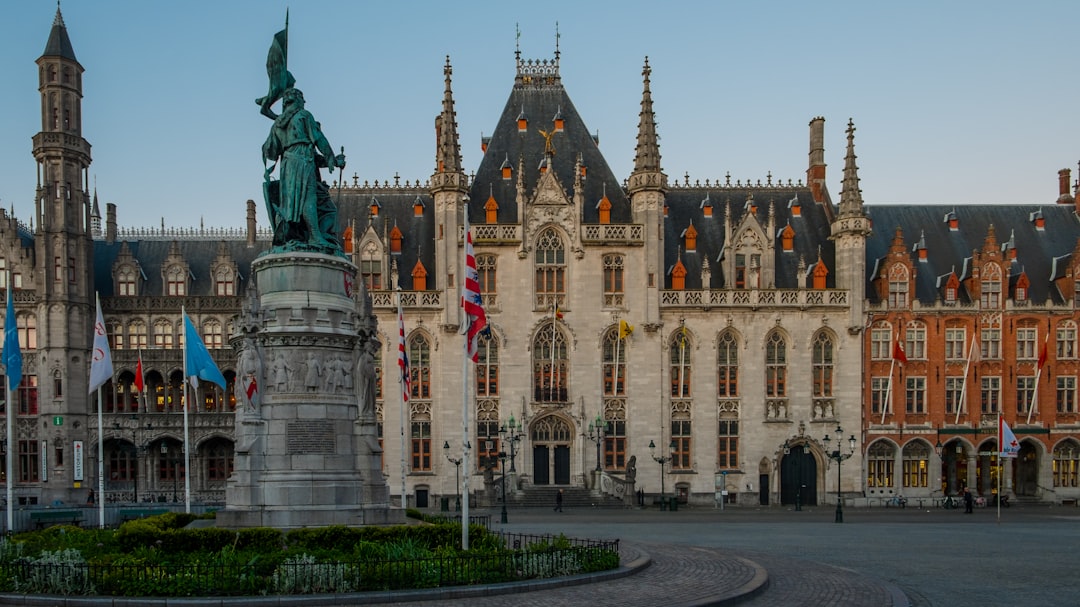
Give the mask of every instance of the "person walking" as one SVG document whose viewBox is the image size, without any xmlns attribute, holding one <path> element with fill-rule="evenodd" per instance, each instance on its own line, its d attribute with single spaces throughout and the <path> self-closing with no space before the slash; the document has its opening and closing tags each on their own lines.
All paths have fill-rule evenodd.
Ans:
<svg viewBox="0 0 1080 607">
<path fill-rule="evenodd" d="M 974 499 L 971 493 L 969 488 L 965 487 L 963 496 L 965 507 L 965 513 L 973 513 L 973 505 Z"/>
<path fill-rule="evenodd" d="M 559 489 L 556 494 L 556 502 L 555 506 L 554 511 L 559 512 L 563 512 L 563 506 L 562 508 L 563 500 L 563 490 Z"/>
</svg>

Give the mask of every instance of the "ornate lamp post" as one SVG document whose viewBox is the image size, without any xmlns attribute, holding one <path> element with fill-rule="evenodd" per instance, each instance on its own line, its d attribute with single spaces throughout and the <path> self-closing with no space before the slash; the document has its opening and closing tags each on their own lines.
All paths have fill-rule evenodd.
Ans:
<svg viewBox="0 0 1080 607">
<path fill-rule="evenodd" d="M 507 498 L 505 484 L 506 473 L 505 466 L 505 462 L 507 455 L 505 452 L 500 450 L 498 457 L 500 461 L 502 473 L 501 478 L 502 505 L 501 510 L 501 523 L 505 524 L 508 522 L 507 513 L 507 508 L 506 504 Z"/>
<path fill-rule="evenodd" d="M 656 446 L 652 440 L 650 440 L 649 448 L 652 459 L 660 465 L 661 488 L 661 503 L 663 504 L 666 492 L 665 488 L 664 465 L 672 461 L 674 457 L 671 453 L 675 448 L 675 444 L 673 440 L 669 446 L 669 454 L 667 455 L 656 456 L 655 453 Z"/>
<path fill-rule="evenodd" d="M 461 458 L 453 458 L 450 454 L 450 448 L 448 441 L 444 441 L 444 453 L 447 460 L 451 463 L 455 465 L 455 510 L 457 511 L 461 509 L 460 494 L 460 466 L 463 461 Z"/>
<path fill-rule="evenodd" d="M 521 441 L 524 435 L 522 425 L 511 415 L 508 423 L 501 426 L 499 432 L 503 440 L 510 445 L 510 473 L 516 473 L 515 463 L 516 444 Z"/>
<path fill-rule="evenodd" d="M 606 434 L 609 430 L 609 426 L 598 414 L 595 420 L 589 422 L 587 437 L 596 444 L 596 466 L 595 471 L 602 472 L 602 459 L 601 450 Z"/>
<path fill-rule="evenodd" d="M 841 448 L 842 435 L 843 431 L 839 424 L 836 429 L 837 438 L 836 450 L 829 451 L 831 444 L 831 438 L 827 435 L 822 439 L 825 447 L 827 456 L 837 463 L 837 505 L 835 517 L 835 523 L 843 523 L 842 499 L 841 494 L 841 477 L 840 473 L 841 469 L 841 462 L 850 458 L 854 453 L 856 444 L 856 440 L 853 434 L 849 437 L 849 453 L 842 453 Z"/>
</svg>

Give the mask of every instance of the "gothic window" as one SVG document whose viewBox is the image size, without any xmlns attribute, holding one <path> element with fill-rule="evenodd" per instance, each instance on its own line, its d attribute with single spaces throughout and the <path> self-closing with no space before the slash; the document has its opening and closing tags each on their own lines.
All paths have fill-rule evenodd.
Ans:
<svg viewBox="0 0 1080 607">
<path fill-rule="evenodd" d="M 147 328 L 144 321 L 136 319 L 131 321 L 128 326 L 128 333 L 129 339 L 128 347 L 132 349 L 147 348 Z"/>
<path fill-rule="evenodd" d="M 908 359 L 917 360 L 922 360 L 926 358 L 926 326 L 922 322 L 916 321 L 909 324 L 905 332 L 905 355 Z"/>
<path fill-rule="evenodd" d="M 1053 487 L 1077 487 L 1080 483 L 1080 447 L 1075 440 L 1067 439 L 1053 449 Z"/>
<path fill-rule="evenodd" d="M 129 266 L 124 266 L 117 271 L 117 295 L 122 296 L 133 296 L 137 295 L 136 282 L 136 274 L 133 268 Z"/>
<path fill-rule="evenodd" d="M 603 271 L 604 307 L 617 307 L 623 305 L 624 295 L 624 256 L 617 254 L 612 254 L 603 256 Z"/>
<path fill-rule="evenodd" d="M 106 331 L 110 347 L 111 350 L 124 349 L 126 342 L 123 327 L 118 321 L 107 321 L 106 324 L 107 328 Z"/>
<path fill-rule="evenodd" d="M 20 350 L 37 350 L 37 344 L 36 315 L 28 314 L 17 315 L 16 319 L 19 341 Z"/>
<path fill-rule="evenodd" d="M 868 449 L 867 474 L 867 487 L 874 488 L 893 487 L 895 448 L 890 444 L 884 441 L 877 441 Z"/>
<path fill-rule="evenodd" d="M 19 468 L 16 474 L 18 482 L 27 483 L 34 483 L 40 481 L 40 463 L 39 442 L 36 440 L 18 440 L 18 448 Z"/>
<path fill-rule="evenodd" d="M 480 336 L 478 346 L 478 361 L 476 365 L 477 380 L 476 397 L 494 397 L 499 395 L 499 345 L 494 336 L 490 334 Z"/>
<path fill-rule="evenodd" d="M 980 354 L 982 359 L 1000 359 L 1001 355 L 1001 329 L 981 329 L 980 334 Z"/>
<path fill-rule="evenodd" d="M 360 271 L 361 279 L 363 283 L 369 291 L 382 289 L 382 266 L 381 261 L 377 260 L 365 259 L 360 261 Z"/>
<path fill-rule="evenodd" d="M 965 356 L 966 329 L 962 327 L 947 327 L 945 330 L 945 356 L 946 360 L 963 360 Z"/>
<path fill-rule="evenodd" d="M 1056 355 L 1057 359 L 1073 359 L 1077 357 L 1077 349 L 1076 347 L 1077 333 L 1076 323 L 1072 321 L 1064 321 L 1056 328 Z"/>
<path fill-rule="evenodd" d="M 233 471 L 233 459 L 231 451 L 228 444 L 223 441 L 215 441 L 205 450 L 207 480 L 213 482 L 221 482 L 226 481 Z M 180 474 L 180 478 L 183 479 L 183 472 L 181 468 Z M 182 458 L 178 458 L 181 462 L 182 467 Z"/>
<path fill-rule="evenodd" d="M 626 466 L 627 437 L 624 402 L 607 406 L 605 413 L 605 434 L 603 452 L 604 461 L 603 465 L 605 470 L 624 470 Z"/>
<path fill-rule="evenodd" d="M 786 397 L 786 343 L 783 337 L 777 330 L 769 335 L 766 344 L 766 397 Z"/>
<path fill-rule="evenodd" d="M 16 396 L 18 405 L 18 414 L 23 415 L 38 415 L 39 411 L 38 400 L 39 393 L 38 388 L 38 377 L 35 375 L 26 375 L 24 374 L 18 387 Z"/>
<path fill-rule="evenodd" d="M 68 278 L 68 282 L 72 284 L 76 283 L 76 261 L 75 257 L 69 257 L 68 260 L 67 272 Z"/>
<path fill-rule="evenodd" d="M 737 419 L 726 419 L 722 418 L 719 420 L 718 439 L 718 468 L 722 470 L 730 470 L 739 469 L 738 452 L 739 434 L 738 429 L 739 423 Z"/>
<path fill-rule="evenodd" d="M 903 448 L 903 487 L 928 487 L 930 450 L 927 444 L 921 441 L 913 441 Z"/>
<path fill-rule="evenodd" d="M 833 393 L 833 374 L 834 368 L 833 349 L 833 342 L 826 332 L 822 331 L 814 338 L 813 351 L 813 396 L 818 397 L 831 397 Z"/>
<path fill-rule="evenodd" d="M 223 330 L 222 323 L 216 319 L 208 319 L 203 323 L 202 330 L 202 338 L 205 344 L 208 349 L 221 349 L 223 346 Z"/>
<path fill-rule="evenodd" d="M 431 369 L 430 344 L 422 334 L 415 334 L 408 339 L 409 351 L 409 367 L 411 378 L 411 398 L 426 400 L 431 398 Z"/>
<path fill-rule="evenodd" d="M 985 376 L 981 378 L 981 393 L 982 413 L 987 414 L 999 413 L 1001 410 L 1000 404 L 1001 392 L 1001 378 L 994 376 Z"/>
<path fill-rule="evenodd" d="M 962 399 L 964 392 L 965 377 L 959 376 L 947 376 L 945 379 L 945 413 L 954 414 L 963 410 L 963 406 Z"/>
<path fill-rule="evenodd" d="M 670 379 L 671 383 L 670 392 L 672 398 L 689 398 L 691 394 L 691 362 L 692 346 L 684 326 L 674 334 L 669 344 Z"/>
<path fill-rule="evenodd" d="M 1035 395 L 1035 376 L 1017 376 L 1016 381 L 1016 395 L 1017 413 L 1026 414 L 1032 405 Z"/>
<path fill-rule="evenodd" d="M 1037 341 L 1038 328 L 1032 325 L 1026 325 L 1018 328 L 1016 332 L 1016 356 L 1017 360 L 1035 360 L 1037 353 L 1036 345 Z"/>
<path fill-rule="evenodd" d="M 871 356 L 872 360 L 889 360 L 892 355 L 892 327 L 887 324 L 882 323 L 878 323 L 871 329 Z"/>
<path fill-rule="evenodd" d="M 536 291 L 538 303 L 544 307 L 549 307 L 553 304 L 561 302 L 566 291 L 565 278 L 566 261 L 563 241 L 555 229 L 547 229 L 538 236 L 534 258 L 536 277 Z"/>
<path fill-rule="evenodd" d="M 692 437 L 692 421 L 689 419 L 673 419 L 671 423 L 671 436 L 674 447 L 672 451 L 672 470 L 690 470 L 692 461 L 691 457 Z"/>
<path fill-rule="evenodd" d="M 608 330 L 603 336 L 602 351 L 603 360 L 602 367 L 602 388 L 604 396 L 626 396 L 625 385 L 627 369 L 626 362 L 626 347 L 627 341 L 619 339 L 618 326 Z"/>
<path fill-rule="evenodd" d="M 1000 307 L 1001 301 L 1001 278 L 1002 274 L 1000 266 L 991 263 L 984 266 L 980 284 L 980 304 L 982 308 L 996 308 Z"/>
<path fill-rule="evenodd" d="M 738 385 L 739 368 L 738 363 L 738 344 L 734 332 L 729 330 L 724 332 L 719 341 L 718 354 L 718 396 L 722 398 L 733 398 L 739 396 Z"/>
<path fill-rule="evenodd" d="M 172 322 L 162 319 L 154 322 L 154 347 L 158 349 L 172 349 L 174 345 L 174 334 Z"/>
<path fill-rule="evenodd" d="M 1076 388 L 1077 384 L 1075 376 L 1059 376 L 1057 379 L 1057 396 L 1056 400 L 1058 413 L 1074 413 L 1077 411 L 1076 404 Z"/>
<path fill-rule="evenodd" d="M 490 299 L 497 293 L 497 256 L 488 254 L 476 255 L 477 270 L 478 274 L 480 291 L 484 299 L 485 305 L 490 305 L 494 302 Z"/>
<path fill-rule="evenodd" d="M 926 377 L 908 377 L 906 380 L 906 412 L 909 414 L 926 414 Z"/>
<path fill-rule="evenodd" d="M 889 381 L 887 377 L 871 377 L 871 413 L 875 414 L 879 414 L 883 413 L 887 404 L 888 396 Z"/>
<path fill-rule="evenodd" d="M 533 380 L 534 400 L 541 402 L 564 402 L 568 399 L 567 387 L 569 383 L 569 364 L 567 343 L 564 335 L 553 323 L 550 327 L 546 325 L 538 331 L 533 344 Z"/>
<path fill-rule="evenodd" d="M 183 267 L 178 265 L 168 267 L 165 272 L 166 278 L 166 291 L 165 295 L 170 296 L 186 296 L 186 273 Z"/>
<path fill-rule="evenodd" d="M 135 455 L 130 449 L 122 447 L 123 443 L 113 443 L 113 447 L 109 455 L 109 480 L 114 481 L 123 482 L 130 481 L 134 478 L 135 470 Z"/>
<path fill-rule="evenodd" d="M 217 269 L 214 276 L 215 286 L 215 295 L 220 296 L 232 296 L 236 294 L 236 285 L 235 274 L 230 267 L 224 266 Z"/>
<path fill-rule="evenodd" d="M 888 307 L 891 309 L 899 309 L 906 308 L 909 304 L 909 273 L 907 268 L 900 264 L 894 264 L 889 271 L 888 284 Z"/>
<path fill-rule="evenodd" d="M 414 472 L 428 472 L 432 470 L 432 451 L 431 422 L 427 420 L 414 420 L 410 423 L 411 459 L 411 470 Z"/>
</svg>

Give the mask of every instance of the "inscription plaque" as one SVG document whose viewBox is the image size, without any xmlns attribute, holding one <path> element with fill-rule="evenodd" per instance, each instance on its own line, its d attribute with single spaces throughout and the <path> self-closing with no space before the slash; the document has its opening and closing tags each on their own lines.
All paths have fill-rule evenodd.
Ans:
<svg viewBox="0 0 1080 607">
<path fill-rule="evenodd" d="M 315 420 L 299 420 L 290 422 L 287 427 L 287 446 L 289 454 L 335 454 L 336 450 L 334 425 L 331 421 Z"/>
</svg>

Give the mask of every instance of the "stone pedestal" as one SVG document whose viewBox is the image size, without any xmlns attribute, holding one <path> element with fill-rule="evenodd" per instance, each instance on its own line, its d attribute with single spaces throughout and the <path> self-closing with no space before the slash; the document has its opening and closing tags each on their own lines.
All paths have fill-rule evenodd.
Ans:
<svg viewBox="0 0 1080 607">
<path fill-rule="evenodd" d="M 309 526 L 382 524 L 403 521 L 403 511 L 389 509 L 389 490 L 382 473 L 374 411 L 361 411 L 362 376 L 357 366 L 367 340 L 376 338 L 374 317 L 359 311 L 352 289 L 355 266 L 343 258 L 316 253 L 279 253 L 262 256 L 251 265 L 257 288 L 232 340 L 239 351 L 235 467 L 226 487 L 226 508 L 218 513 L 218 526 L 296 528 Z M 254 377 L 257 387 L 251 400 L 247 399 L 248 377 Z M 244 360 L 244 349 L 253 350 L 257 356 Z"/>
</svg>

